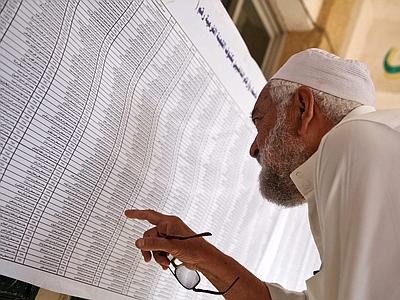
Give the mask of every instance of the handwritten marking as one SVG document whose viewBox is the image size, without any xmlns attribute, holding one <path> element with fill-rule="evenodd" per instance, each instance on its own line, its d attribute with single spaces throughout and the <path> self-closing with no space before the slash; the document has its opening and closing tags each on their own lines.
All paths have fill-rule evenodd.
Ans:
<svg viewBox="0 0 400 300">
<path fill-rule="evenodd" d="M 194 11 L 200 16 L 202 21 L 204 21 L 207 29 L 212 35 L 214 35 L 218 43 L 224 52 L 227 59 L 232 65 L 233 69 L 238 73 L 242 80 L 247 90 L 251 93 L 254 98 L 257 98 L 258 91 L 257 93 L 251 83 L 250 78 L 246 74 L 244 70 L 239 66 L 235 59 L 235 55 L 230 49 L 227 45 L 226 41 L 223 37 L 221 32 L 219 31 L 217 26 L 210 21 L 210 15 L 206 13 L 204 6 L 199 6 L 199 0 Z"/>
</svg>

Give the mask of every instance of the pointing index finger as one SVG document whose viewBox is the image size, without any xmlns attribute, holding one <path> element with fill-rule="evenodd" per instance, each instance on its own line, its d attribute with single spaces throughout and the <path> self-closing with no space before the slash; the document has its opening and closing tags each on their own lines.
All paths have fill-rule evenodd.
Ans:
<svg viewBox="0 0 400 300">
<path fill-rule="evenodd" d="M 156 225 L 162 221 L 166 216 L 160 213 L 153 210 L 141 210 L 129 209 L 131 210 L 126 210 L 125 213 L 126 217 L 134 219 L 142 220 L 146 220 L 151 223 L 151 224 Z"/>
</svg>

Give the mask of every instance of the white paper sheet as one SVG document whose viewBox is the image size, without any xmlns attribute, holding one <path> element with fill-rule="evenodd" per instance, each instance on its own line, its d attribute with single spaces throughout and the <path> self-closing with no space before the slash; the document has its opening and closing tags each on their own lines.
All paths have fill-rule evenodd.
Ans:
<svg viewBox="0 0 400 300">
<path fill-rule="evenodd" d="M 234 256 L 254 272 L 260 264 L 274 227 L 273 220 L 280 210 L 265 203 L 259 196 L 257 185 L 258 165 L 246 154 L 255 132 L 249 120 L 249 113 L 265 80 L 219 1 L 155 1 L 145 0 L 123 1 L 9 1 L 1 4 L 0 23 L 0 150 L 0 273 L 56 291 L 91 299 L 184 299 L 205 297 L 183 289 L 169 272 L 162 272 L 155 264 L 143 262 L 133 242 L 150 226 L 142 222 L 127 220 L 122 213 L 126 208 L 148 208 L 181 216 L 195 231 L 212 231 L 210 241 Z M 309 271 L 288 279 L 289 285 Z M 304 229 L 305 245 L 310 241 L 309 232 Z M 308 259 L 315 265 L 315 255 Z M 202 286 L 213 288 L 203 280 Z"/>
</svg>

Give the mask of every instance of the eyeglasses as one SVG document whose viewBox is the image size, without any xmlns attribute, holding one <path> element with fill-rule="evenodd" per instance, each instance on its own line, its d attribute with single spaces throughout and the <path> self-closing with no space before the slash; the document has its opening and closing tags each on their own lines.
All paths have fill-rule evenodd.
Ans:
<svg viewBox="0 0 400 300">
<path fill-rule="evenodd" d="M 170 259 L 171 265 L 175 268 L 172 270 L 169 266 L 169 269 L 174 276 L 181 285 L 186 289 L 191 290 L 195 292 L 199 292 L 216 295 L 223 295 L 230 290 L 233 286 L 239 279 L 239 277 L 236 278 L 226 290 L 221 292 L 219 291 L 213 291 L 201 289 L 196 288 L 200 282 L 200 276 L 198 272 L 194 270 L 189 269 L 182 264 L 177 263 L 177 259 L 173 257 Z M 209 236 L 213 235 L 209 232 L 205 232 L 195 235 L 182 237 L 180 236 L 166 236 L 163 238 L 170 239 L 185 240 L 200 237 Z"/>
</svg>

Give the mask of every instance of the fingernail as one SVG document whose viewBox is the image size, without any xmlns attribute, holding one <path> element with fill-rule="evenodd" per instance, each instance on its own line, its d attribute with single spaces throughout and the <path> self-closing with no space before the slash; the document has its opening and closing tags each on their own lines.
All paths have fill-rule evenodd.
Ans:
<svg viewBox="0 0 400 300">
<path fill-rule="evenodd" d="M 144 246 L 144 242 L 143 239 L 138 239 L 135 244 L 136 244 L 137 247 L 140 248 Z"/>
</svg>

